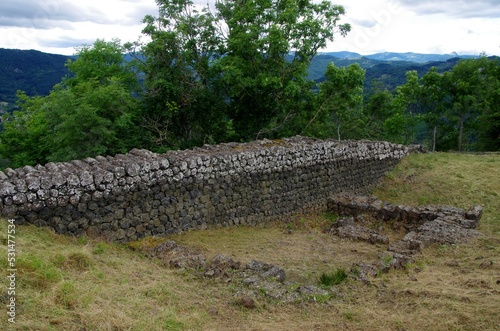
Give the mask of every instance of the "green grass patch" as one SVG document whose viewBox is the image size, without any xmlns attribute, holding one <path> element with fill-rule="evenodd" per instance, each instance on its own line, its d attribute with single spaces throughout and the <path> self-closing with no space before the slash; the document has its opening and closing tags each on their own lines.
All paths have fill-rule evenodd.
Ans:
<svg viewBox="0 0 500 331">
<path fill-rule="evenodd" d="M 348 276 L 348 275 L 344 268 L 340 268 L 330 273 L 322 273 L 319 278 L 319 282 L 322 286 L 329 287 L 340 284 L 346 280 L 347 280 Z"/>
<path fill-rule="evenodd" d="M 48 289 L 52 284 L 56 283 L 62 279 L 62 275 L 58 268 L 52 263 L 33 253 L 28 253 L 28 254 L 19 256 L 16 261 L 20 281 L 25 283 L 26 285 L 35 289 Z"/>
</svg>

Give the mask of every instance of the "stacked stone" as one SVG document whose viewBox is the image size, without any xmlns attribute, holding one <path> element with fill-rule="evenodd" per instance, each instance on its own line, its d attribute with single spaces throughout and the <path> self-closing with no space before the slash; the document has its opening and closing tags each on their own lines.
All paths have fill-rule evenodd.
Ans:
<svg viewBox="0 0 500 331">
<path fill-rule="evenodd" d="M 465 242 L 470 238 L 481 235 L 477 228 L 482 215 L 482 207 L 477 205 L 465 210 L 451 206 L 436 206 L 432 205 L 416 207 L 412 206 L 396 205 L 380 201 L 376 197 L 358 196 L 343 193 L 329 198 L 328 207 L 331 212 L 341 215 L 357 216 L 362 215 L 369 215 L 377 219 L 391 222 L 393 228 L 405 228 L 409 232 L 400 240 L 390 245 L 388 250 L 402 256 L 407 260 L 412 255 L 432 244 L 456 244 Z M 358 227 L 355 232 L 351 228 L 343 227 L 348 235 L 355 239 L 362 236 L 357 235 L 362 229 Z M 337 235 L 340 231 L 332 231 Z"/>
<path fill-rule="evenodd" d="M 464 229 L 476 229 L 482 214 L 482 207 L 477 205 L 465 210 L 452 206 L 442 206 L 428 205 L 419 207 L 403 205 L 396 205 L 381 201 L 373 196 L 359 196 L 342 193 L 330 197 L 328 203 L 328 210 L 333 213 L 340 215 L 345 215 L 354 216 L 368 214 L 379 220 L 391 221 L 395 228 L 403 227 L 409 230 L 413 230 L 426 223 L 438 219 L 450 219 Z"/>
<path fill-rule="evenodd" d="M 128 241 L 151 235 L 162 235 L 194 228 L 260 223 L 313 209 L 326 210 L 327 197 L 332 193 L 344 192 L 365 193 L 410 150 L 406 147 L 385 142 L 317 140 L 299 137 L 273 141 L 265 140 L 243 144 L 231 143 L 160 154 L 135 149 L 124 155 L 90 158 L 75 161 L 25 167 L 0 173 L 0 212 L 5 217 L 14 218 L 19 222 L 53 227 L 58 233 L 78 235 L 102 236 L 112 240 Z"/>
</svg>

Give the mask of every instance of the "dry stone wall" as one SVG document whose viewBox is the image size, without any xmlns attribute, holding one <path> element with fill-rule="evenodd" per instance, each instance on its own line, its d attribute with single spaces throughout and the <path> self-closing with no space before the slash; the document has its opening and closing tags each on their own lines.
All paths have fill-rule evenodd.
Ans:
<svg viewBox="0 0 500 331">
<path fill-rule="evenodd" d="M 364 194 L 389 170 L 402 158 L 412 151 L 407 147 L 386 142 L 318 140 L 300 137 L 273 141 L 265 140 L 242 144 L 234 143 L 207 146 L 184 151 L 176 151 L 160 154 L 135 149 L 124 155 L 90 158 L 68 162 L 31 166 L 0 172 L 0 212 L 4 217 L 15 218 L 19 224 L 27 223 L 54 228 L 59 233 L 76 235 L 103 236 L 110 240 L 128 241 L 151 235 L 163 235 L 190 229 L 243 224 L 251 225 L 314 210 L 327 210 L 327 197 L 333 193 L 346 192 Z"/>
</svg>

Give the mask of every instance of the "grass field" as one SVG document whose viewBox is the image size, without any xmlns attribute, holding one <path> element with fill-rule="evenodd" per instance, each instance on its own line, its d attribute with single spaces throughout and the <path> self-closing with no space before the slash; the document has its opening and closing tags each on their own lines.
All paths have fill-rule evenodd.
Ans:
<svg viewBox="0 0 500 331">
<path fill-rule="evenodd" d="M 7 322 L 7 286 L 3 286 L 0 298 L 4 312 L 0 313 L 0 330 L 260 330 L 457 330 L 500 330 L 500 155 L 477 155 L 438 153 L 413 155 L 403 160 L 373 193 L 383 200 L 399 204 L 446 204 L 464 208 L 478 203 L 485 208 L 479 228 L 485 235 L 465 245 L 432 247 L 424 250 L 406 270 L 393 270 L 374 279 L 369 286 L 351 278 L 336 286 L 336 296 L 321 302 L 307 301 L 285 304 L 257 296 L 255 310 L 239 306 L 234 284 L 199 278 L 189 271 L 170 269 L 126 246 L 85 238 L 75 238 L 56 235 L 48 229 L 25 226 L 16 226 L 16 324 Z M 167 238 L 198 249 L 208 256 L 223 253 L 243 262 L 256 259 L 280 265 L 286 270 L 288 279 L 294 282 L 318 284 L 321 274 L 344 268 L 348 270 L 353 262 L 376 259 L 382 246 L 340 240 L 320 231 L 331 221 L 331 215 L 307 215 L 289 224 L 272 224 L 260 228 L 240 227 L 192 231 Z M 0 262 L 3 271 L 7 269 L 7 220 L 0 220 Z M 2 284 L 8 285 L 7 278 L 3 277 Z"/>
</svg>

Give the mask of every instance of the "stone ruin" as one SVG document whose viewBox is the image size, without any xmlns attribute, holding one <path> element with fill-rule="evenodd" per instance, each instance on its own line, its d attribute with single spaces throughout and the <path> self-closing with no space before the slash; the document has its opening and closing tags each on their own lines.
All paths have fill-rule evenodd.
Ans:
<svg viewBox="0 0 500 331">
<path fill-rule="evenodd" d="M 81 236 L 102 237 L 110 241 L 127 242 L 150 236 L 166 235 L 192 229 L 244 224 L 253 225 L 274 220 L 286 219 L 293 214 L 326 210 L 327 198 L 330 194 L 343 192 L 366 193 L 402 158 L 413 151 L 410 147 L 384 142 L 321 140 L 299 137 L 285 139 L 211 145 L 184 151 L 173 151 L 161 154 L 135 149 L 124 155 L 106 156 L 12 169 L 0 173 L 0 215 L 15 219 L 18 224 L 32 224 L 51 227 L 58 233 Z"/>
<path fill-rule="evenodd" d="M 347 240 L 362 241 L 372 244 L 378 244 L 387 249 L 380 252 L 380 260 L 354 263 L 351 270 L 361 282 L 367 284 L 381 272 L 405 268 L 409 262 L 413 262 L 414 256 L 424 248 L 434 244 L 449 245 L 465 243 L 468 239 L 482 235 L 476 229 L 482 214 L 482 207 L 474 206 L 466 210 L 450 206 L 426 206 L 416 207 L 390 204 L 371 196 L 359 196 L 351 194 L 332 195 L 328 200 L 328 212 L 342 216 L 324 231 Z M 286 271 L 281 267 L 260 261 L 252 260 L 244 265 L 223 254 L 218 254 L 210 260 L 198 251 L 171 241 L 166 241 L 155 246 L 140 250 L 148 256 L 160 259 L 165 266 L 178 269 L 187 269 L 202 278 L 237 284 L 239 289 L 235 296 L 241 296 L 247 300 L 262 295 L 266 297 L 284 302 L 295 302 L 301 300 L 316 300 L 316 298 L 326 298 L 337 294 L 334 287 L 326 288 L 311 284 L 296 284 L 288 282 L 286 278 Z M 374 220 L 390 224 L 392 228 L 406 232 L 403 238 L 391 243 L 387 236 L 372 228 Z"/>
<path fill-rule="evenodd" d="M 374 198 L 360 197 L 356 194 L 367 194 L 393 166 L 410 153 L 423 151 L 419 146 L 410 147 L 386 142 L 319 140 L 299 136 L 280 140 L 264 140 L 247 143 L 229 143 L 161 154 L 135 149 L 124 155 L 106 156 L 6 170 L 0 173 L 0 216 L 15 219 L 17 223 L 52 227 L 58 234 L 85 235 L 121 242 L 132 241 L 150 236 L 161 236 L 192 229 L 246 224 L 251 225 L 279 220 L 288 221 L 291 216 L 314 212 L 330 212 L 353 217 L 339 220 L 329 231 L 341 237 L 387 245 L 392 258 L 391 267 L 403 267 L 416 252 L 433 243 L 453 244 L 479 234 L 475 229 L 481 215 L 481 207 L 475 207 L 467 211 L 452 207 L 410 207 L 390 205 Z M 266 292 L 269 297 L 295 301 L 299 296 L 314 297 L 328 294 L 325 290 L 311 285 L 301 286 L 290 292 L 286 284 L 286 273 L 282 268 L 254 260 L 244 266 L 221 254 L 209 261 L 204 257 L 172 242 L 166 242 L 148 253 L 163 259 L 172 267 L 197 269 L 204 277 L 224 279 L 230 273 L 250 289 Z M 378 219 L 392 222 L 393 226 L 406 228 L 408 232 L 402 240 L 390 244 L 388 238 L 374 230 L 358 225 L 362 214 L 369 214 Z M 370 273 L 378 272 L 380 264 L 374 263 L 361 268 L 361 278 Z"/>
<path fill-rule="evenodd" d="M 375 197 L 361 196 L 346 194 L 331 196 L 328 203 L 328 210 L 336 215 L 347 216 L 336 221 L 328 231 L 342 238 L 365 241 L 373 244 L 378 243 L 386 245 L 388 251 L 382 252 L 381 256 L 390 259 L 386 262 L 376 261 L 359 265 L 361 274 L 360 278 L 368 283 L 368 276 L 374 276 L 379 272 L 394 268 L 404 268 L 406 264 L 413 261 L 413 256 L 425 248 L 433 244 L 442 245 L 451 245 L 465 243 L 468 239 L 482 235 L 477 229 L 482 213 L 482 206 L 473 206 L 466 210 L 451 206 L 437 206 L 431 205 L 416 207 L 401 205 L 396 205 L 381 201 Z M 367 226 L 366 218 L 377 220 L 390 224 L 393 229 L 403 229 L 406 233 L 403 238 L 390 244 L 388 237 Z"/>
</svg>

